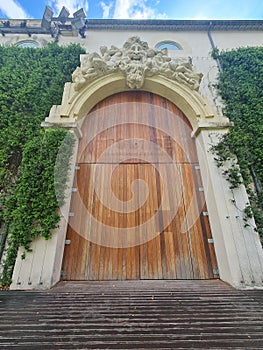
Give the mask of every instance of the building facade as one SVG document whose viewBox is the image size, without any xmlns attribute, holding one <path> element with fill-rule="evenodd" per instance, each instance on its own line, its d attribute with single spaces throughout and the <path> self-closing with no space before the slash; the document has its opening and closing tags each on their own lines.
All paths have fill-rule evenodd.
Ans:
<svg viewBox="0 0 263 350">
<path fill-rule="evenodd" d="M 33 242 L 32 251 L 22 261 L 19 252 L 14 271 L 12 289 L 50 288 L 61 279 L 73 280 L 178 279 L 202 279 L 219 278 L 237 288 L 261 287 L 263 282 L 263 254 L 258 234 L 253 230 L 254 222 L 245 228 L 238 208 L 245 208 L 248 198 L 244 187 L 231 191 L 228 183 L 215 163 L 211 148 L 232 125 L 222 112 L 222 102 L 214 86 L 221 68 L 219 63 L 210 56 L 215 46 L 220 50 L 229 50 L 240 47 L 263 46 L 263 21 L 245 21 L 87 20 L 84 30 L 78 31 L 69 23 L 58 24 L 48 29 L 41 27 L 41 21 L 29 20 L 23 24 L 17 20 L 11 20 L 0 27 L 2 33 L 1 44 L 37 47 L 41 47 L 54 40 L 60 45 L 79 43 L 88 52 L 80 57 L 80 64 L 72 75 L 72 81 L 65 84 L 61 105 L 52 107 L 50 114 L 42 124 L 45 128 L 62 126 L 74 132 L 76 140 L 74 153 L 72 159 L 66 204 L 61 209 L 61 223 L 48 242 L 40 238 Z"/>
</svg>

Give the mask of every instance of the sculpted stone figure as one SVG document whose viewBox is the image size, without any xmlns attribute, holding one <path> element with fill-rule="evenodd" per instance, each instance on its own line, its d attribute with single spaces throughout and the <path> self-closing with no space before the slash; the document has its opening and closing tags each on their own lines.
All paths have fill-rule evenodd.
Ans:
<svg viewBox="0 0 263 350">
<path fill-rule="evenodd" d="M 83 60 L 81 66 L 76 69 L 72 76 L 76 91 L 79 90 L 86 84 L 102 76 L 117 72 L 121 73 L 125 77 L 127 86 L 133 89 L 137 89 L 142 88 L 146 77 L 152 76 L 158 74 L 166 76 L 168 78 L 187 85 L 194 90 L 198 90 L 200 82 L 203 74 L 195 72 L 189 59 L 183 58 L 172 59 L 168 57 L 166 49 L 160 50 L 150 48 L 146 42 L 141 41 L 139 37 L 132 37 L 126 41 L 122 49 L 112 45 L 109 49 L 105 46 L 100 48 L 101 55 L 97 53 L 93 53 L 85 55 Z"/>
<path fill-rule="evenodd" d="M 85 55 L 85 56 L 83 61 L 81 67 L 79 67 L 73 72 L 72 77 L 74 83 L 75 81 L 76 85 L 76 90 L 78 90 L 88 82 L 89 82 L 103 75 L 110 73 L 111 69 L 103 59 L 98 53 L 91 53 L 93 54 Z"/>
<path fill-rule="evenodd" d="M 168 61 L 170 62 L 161 63 L 160 69 L 163 75 L 167 76 L 176 81 L 188 84 L 193 90 L 198 90 L 200 82 L 202 78 L 202 74 L 200 73 L 195 73 L 191 64 L 188 59 L 179 58 Z"/>
</svg>

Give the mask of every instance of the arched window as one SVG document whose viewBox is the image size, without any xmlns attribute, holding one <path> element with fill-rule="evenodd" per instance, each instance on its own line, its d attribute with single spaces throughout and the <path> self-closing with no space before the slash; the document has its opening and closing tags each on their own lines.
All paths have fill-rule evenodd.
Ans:
<svg viewBox="0 0 263 350">
<path fill-rule="evenodd" d="M 25 40 L 21 41 L 15 44 L 15 46 L 19 47 L 28 48 L 38 48 L 40 47 L 39 43 L 33 40 Z"/>
<path fill-rule="evenodd" d="M 165 48 L 169 50 L 182 50 L 181 44 L 180 46 L 178 43 L 171 41 L 163 41 L 159 43 L 155 46 L 158 50 L 166 49 Z"/>
</svg>

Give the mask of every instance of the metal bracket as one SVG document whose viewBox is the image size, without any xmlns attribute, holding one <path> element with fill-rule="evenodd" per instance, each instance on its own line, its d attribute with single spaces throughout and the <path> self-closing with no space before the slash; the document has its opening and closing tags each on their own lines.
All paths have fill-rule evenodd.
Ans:
<svg viewBox="0 0 263 350">
<path fill-rule="evenodd" d="M 203 212 L 203 216 L 209 216 L 208 212 Z"/>
<path fill-rule="evenodd" d="M 61 277 L 65 277 L 67 274 L 65 270 L 61 270 Z"/>
<path fill-rule="evenodd" d="M 70 245 L 71 241 L 70 239 L 66 239 L 65 241 L 65 245 Z"/>
<path fill-rule="evenodd" d="M 215 275 L 219 275 L 219 270 L 217 269 L 213 269 L 213 274 Z"/>
<path fill-rule="evenodd" d="M 199 192 L 204 192 L 204 188 L 203 187 L 199 187 Z"/>
<path fill-rule="evenodd" d="M 197 170 L 200 170 L 200 166 L 195 166 L 196 171 Z"/>
<path fill-rule="evenodd" d="M 213 244 L 214 243 L 214 239 L 212 238 L 208 238 L 208 243 Z"/>
<path fill-rule="evenodd" d="M 80 168 L 80 166 L 75 166 L 75 170 L 79 170 Z"/>
<path fill-rule="evenodd" d="M 73 187 L 72 190 L 73 193 L 77 192 L 77 188 Z"/>
<path fill-rule="evenodd" d="M 68 216 L 71 217 L 75 216 L 74 215 L 74 212 L 69 212 Z"/>
</svg>

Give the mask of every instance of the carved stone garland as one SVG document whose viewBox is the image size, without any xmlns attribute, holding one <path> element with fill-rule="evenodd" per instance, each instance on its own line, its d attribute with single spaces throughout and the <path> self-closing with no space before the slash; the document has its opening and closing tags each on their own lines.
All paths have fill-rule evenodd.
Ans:
<svg viewBox="0 0 263 350">
<path fill-rule="evenodd" d="M 75 70 L 72 76 L 76 92 L 88 83 L 100 77 L 113 73 L 121 73 L 125 77 L 127 86 L 132 89 L 139 89 L 143 86 L 145 78 L 154 75 L 162 75 L 176 81 L 187 85 L 193 90 L 198 90 L 202 77 L 202 73 L 196 73 L 188 58 L 179 58 L 173 59 L 167 56 L 167 49 L 159 50 L 150 48 L 146 42 L 141 41 L 139 37 L 132 37 L 125 42 L 122 50 L 112 45 L 109 49 L 105 46 L 100 48 L 101 55 L 97 53 L 85 54 L 80 67 Z"/>
</svg>

